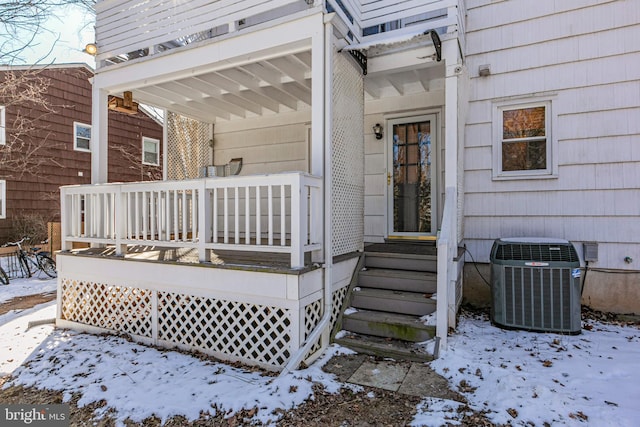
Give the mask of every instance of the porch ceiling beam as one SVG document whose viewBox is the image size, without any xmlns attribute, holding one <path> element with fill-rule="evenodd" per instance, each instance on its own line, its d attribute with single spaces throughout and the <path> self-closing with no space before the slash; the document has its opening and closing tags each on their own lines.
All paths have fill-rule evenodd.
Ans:
<svg viewBox="0 0 640 427">
<path fill-rule="evenodd" d="M 374 79 L 372 79 L 366 78 L 364 84 L 364 88 L 365 92 L 369 94 L 372 98 L 376 99 L 380 98 L 380 86 L 378 85 Z"/>
<path fill-rule="evenodd" d="M 211 113 L 217 117 L 223 118 L 227 120 L 230 120 L 231 113 L 217 106 L 212 104 L 199 102 L 191 100 L 188 100 L 186 103 L 187 106 L 192 107 L 196 109 L 200 108 Z M 244 118 L 246 113 L 244 111 L 240 117 Z"/>
<path fill-rule="evenodd" d="M 297 103 L 297 99 L 278 89 L 272 86 L 265 86 L 267 87 L 260 88 L 259 92 L 264 94 L 267 96 L 276 100 L 281 104 L 286 106 L 296 111 L 298 107 Z"/>
<path fill-rule="evenodd" d="M 242 68 L 236 68 L 232 69 L 220 70 L 214 74 L 220 75 L 227 79 L 232 81 L 248 89 L 258 89 L 260 86 L 260 82 L 252 75 L 242 70 Z"/>
<path fill-rule="evenodd" d="M 201 91 L 195 89 L 195 86 L 192 87 L 190 83 L 192 79 L 186 79 L 180 82 L 168 82 L 158 86 L 168 90 L 177 94 L 181 94 L 196 102 L 208 105 L 215 109 L 228 112 L 242 118 L 246 117 L 246 113 L 245 109 L 239 107 L 221 100 L 216 102 L 216 99 Z M 183 83 L 186 81 L 186 85 Z"/>
<path fill-rule="evenodd" d="M 298 63 L 297 64 L 290 60 L 289 57 L 281 57 L 279 58 L 274 58 L 264 62 L 266 62 L 294 80 L 302 84 L 306 84 L 307 76 L 307 69 L 302 66 L 302 64 Z"/>
<path fill-rule="evenodd" d="M 245 109 L 246 110 L 258 115 L 263 115 L 263 107 L 259 104 L 251 101 L 247 99 L 231 93 L 221 94 L 220 97 L 215 99 L 220 99 L 231 104 L 233 104 Z"/>
<path fill-rule="evenodd" d="M 250 101 L 260 105 L 263 107 L 276 113 L 280 112 L 280 104 L 269 97 L 255 92 L 246 90 L 239 94 L 234 94 Z"/>
<path fill-rule="evenodd" d="M 266 86 L 264 87 L 260 86 L 260 81 L 254 76 L 246 72 L 239 69 L 229 69 L 220 71 L 216 73 L 236 82 L 250 90 L 258 94 L 261 94 L 273 99 L 286 106 L 293 109 L 297 109 L 297 100 L 293 97 L 278 89 L 271 86 Z"/>
<path fill-rule="evenodd" d="M 178 82 L 168 82 L 155 86 L 172 93 L 177 97 L 180 97 L 197 101 L 201 100 L 203 97 L 203 93 L 188 86 Z"/>
<path fill-rule="evenodd" d="M 229 120 L 231 116 L 229 112 L 216 106 L 202 102 L 202 98 L 198 99 L 191 99 L 183 95 L 179 92 L 176 92 L 163 86 L 153 86 L 142 89 L 146 92 L 158 96 L 167 98 L 169 101 L 178 106 L 183 104 L 194 109 L 200 108 L 216 116 Z M 165 83 L 168 87 L 173 87 L 178 86 L 177 90 L 179 90 L 181 85 Z"/>
<path fill-rule="evenodd" d="M 300 100 L 308 105 L 311 105 L 311 92 L 308 85 L 301 87 L 295 83 L 282 83 L 282 75 L 274 69 L 267 67 L 262 64 L 250 64 L 244 67 L 245 71 L 250 73 L 274 87 Z"/>
<path fill-rule="evenodd" d="M 247 111 L 257 114 L 262 114 L 262 107 L 249 101 L 245 101 L 238 97 L 232 100 L 227 99 L 220 89 L 195 77 L 189 79 L 185 79 L 178 82 L 179 83 L 187 84 L 197 90 L 202 92 L 203 96 L 203 102 L 208 103 L 215 101 L 215 104 L 235 115 L 245 117 Z"/>
<path fill-rule="evenodd" d="M 165 108 L 170 111 L 179 112 L 184 115 L 205 122 L 211 123 L 213 120 L 212 116 L 202 109 L 194 109 L 190 107 L 177 105 L 162 97 L 149 93 L 142 89 L 137 89 L 133 91 L 134 93 L 134 98 L 149 104 Z"/>
<path fill-rule="evenodd" d="M 200 79 L 211 84 L 221 88 L 229 93 L 237 96 L 274 112 L 279 112 L 279 103 L 266 96 L 253 92 L 245 90 L 240 91 L 240 86 L 238 83 L 228 79 L 216 73 L 210 73 L 205 75 L 199 76 Z"/>
<path fill-rule="evenodd" d="M 242 67 L 241 67 L 245 72 L 249 73 L 271 85 L 279 85 L 283 83 L 283 77 L 281 73 L 274 69 L 265 65 L 265 63 L 255 63 L 251 64 L 248 64 Z"/>
<path fill-rule="evenodd" d="M 429 81 L 428 79 L 424 77 L 425 76 L 418 71 L 420 70 L 414 70 L 414 74 L 417 80 L 425 91 L 429 91 Z"/>
<path fill-rule="evenodd" d="M 306 87 L 299 84 L 295 82 L 286 83 L 282 86 L 282 90 L 306 104 L 311 106 L 311 91 Z"/>
<path fill-rule="evenodd" d="M 386 80 L 400 96 L 404 95 L 404 84 L 392 75 L 389 75 L 384 77 Z"/>
<path fill-rule="evenodd" d="M 310 52 L 309 51 L 305 51 L 305 52 L 296 53 L 295 55 L 297 59 L 303 63 L 310 70 L 311 70 L 312 64 L 312 56 Z"/>
</svg>

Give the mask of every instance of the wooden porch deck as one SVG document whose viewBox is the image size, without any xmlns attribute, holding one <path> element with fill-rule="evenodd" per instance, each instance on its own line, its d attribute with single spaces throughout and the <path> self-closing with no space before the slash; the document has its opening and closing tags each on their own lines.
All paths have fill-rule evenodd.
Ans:
<svg viewBox="0 0 640 427">
<path fill-rule="evenodd" d="M 197 248 L 182 248 L 145 245 L 129 245 L 125 257 L 117 256 L 115 246 L 111 245 L 100 248 L 88 248 L 74 249 L 64 254 L 71 254 L 75 256 L 118 258 L 128 261 L 163 263 L 172 264 L 191 264 L 195 266 L 250 271 L 281 273 L 299 275 L 313 270 L 320 267 L 307 260 L 304 268 L 290 268 L 290 255 L 285 253 L 272 253 L 252 251 L 209 250 L 208 262 L 200 263 Z"/>
</svg>

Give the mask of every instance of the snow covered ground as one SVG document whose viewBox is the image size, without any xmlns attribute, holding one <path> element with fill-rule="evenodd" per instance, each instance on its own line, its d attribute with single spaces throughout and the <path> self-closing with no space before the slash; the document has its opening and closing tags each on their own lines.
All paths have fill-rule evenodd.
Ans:
<svg viewBox="0 0 640 427">
<path fill-rule="evenodd" d="M 610 426 L 640 426 L 640 386 L 640 329 L 632 326 L 615 326 L 584 320 L 582 334 L 575 336 L 502 330 L 491 325 L 485 318 L 463 318 L 457 332 L 450 341 L 450 349 L 438 360 L 431 363 L 432 368 L 449 380 L 451 387 L 461 390 L 474 410 L 488 410 L 487 417 L 495 423 L 510 423 L 514 425 L 531 425 Z"/>
<path fill-rule="evenodd" d="M 82 393 L 79 406 L 104 399 L 107 403 L 100 411 L 114 410 L 119 424 L 126 419 L 141 420 L 154 414 L 164 420 L 174 415 L 182 415 L 189 419 L 197 419 L 202 411 L 221 411 L 229 416 L 242 409 L 252 409 L 256 421 L 275 422 L 282 410 L 293 408 L 312 396 L 312 384 L 321 383 L 332 393 L 343 387 L 359 390 L 358 386 L 341 383 L 331 374 L 324 373 L 320 368 L 332 355 L 349 350 L 332 346 L 322 359 L 309 368 L 280 377 L 269 376 L 181 353 L 142 346 L 117 337 L 86 335 L 42 325 L 28 328 L 28 321 L 55 317 L 55 301 L 17 313 L 8 313 L 0 317 L 0 374 L 12 373 L 15 379 L 4 385 L 21 384 L 63 391 L 66 400 L 75 392 Z M 638 426 L 640 390 L 637 386 L 640 379 L 640 329 L 586 322 L 582 335 L 574 336 L 507 331 L 495 328 L 485 318 L 463 317 L 457 333 L 449 339 L 450 349 L 431 366 L 449 380 L 452 388 L 462 392 L 474 410 L 487 412 L 487 417 L 495 423 L 509 423 L 513 425 Z M 436 426 L 456 422 L 458 402 L 426 398 L 418 407 L 413 426 Z M 13 284 L 0 288 L 0 299 L 5 299 L 4 294 Z"/>
<path fill-rule="evenodd" d="M 10 279 L 9 285 L 0 285 L 0 303 L 1 303 L 16 297 L 24 296 L 56 291 L 56 279 L 50 279 L 43 274 L 43 278 L 36 277 L 28 278 Z"/>
</svg>

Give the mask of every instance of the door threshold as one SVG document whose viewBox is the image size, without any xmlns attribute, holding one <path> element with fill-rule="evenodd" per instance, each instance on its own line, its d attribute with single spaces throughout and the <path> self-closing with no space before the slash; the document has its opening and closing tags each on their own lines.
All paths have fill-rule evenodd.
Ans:
<svg viewBox="0 0 640 427">
<path fill-rule="evenodd" d="M 390 235 L 385 238 L 385 242 L 427 242 L 431 243 L 437 241 L 437 236 L 428 235 L 426 236 L 396 236 Z"/>
</svg>

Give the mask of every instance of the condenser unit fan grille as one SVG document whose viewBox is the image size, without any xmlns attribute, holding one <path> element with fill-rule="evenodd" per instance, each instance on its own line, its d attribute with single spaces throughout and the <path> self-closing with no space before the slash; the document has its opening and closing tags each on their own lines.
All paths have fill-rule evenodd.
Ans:
<svg viewBox="0 0 640 427">
<path fill-rule="evenodd" d="M 516 243 L 498 245 L 495 252 L 495 260 L 542 261 L 549 262 L 553 261 L 572 262 L 579 261 L 578 255 L 572 245 L 542 244 Z"/>
</svg>

